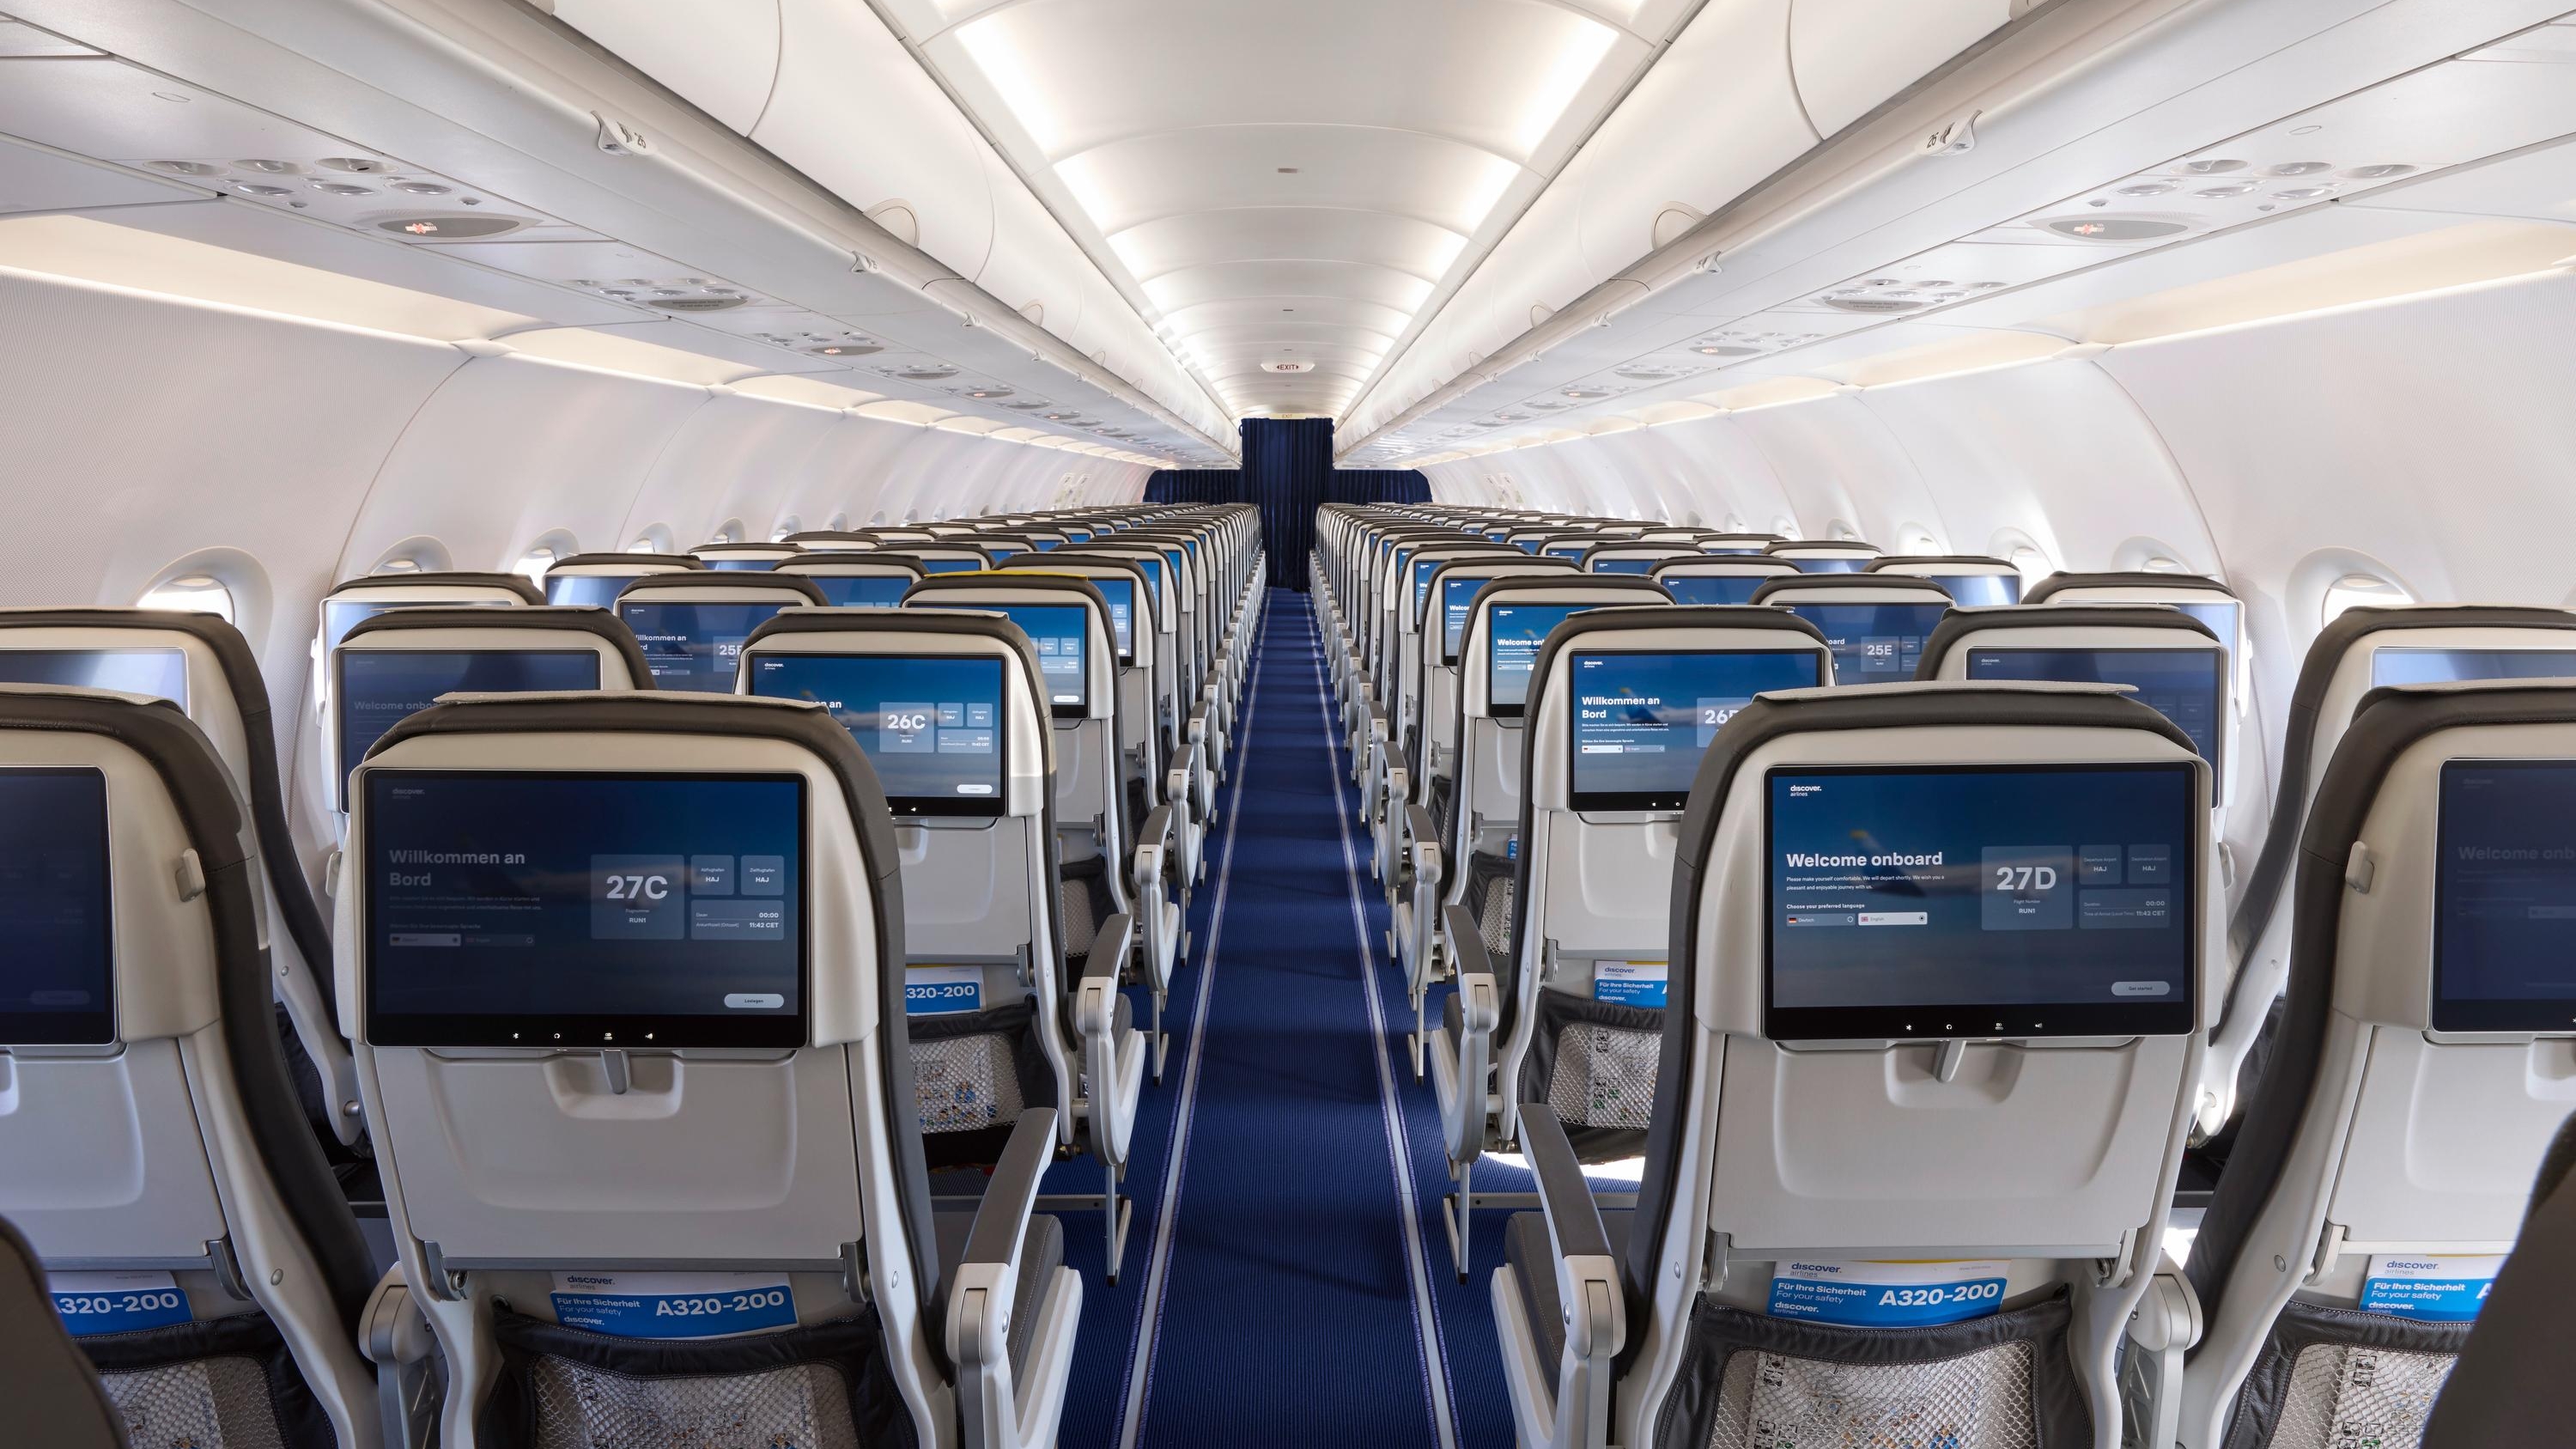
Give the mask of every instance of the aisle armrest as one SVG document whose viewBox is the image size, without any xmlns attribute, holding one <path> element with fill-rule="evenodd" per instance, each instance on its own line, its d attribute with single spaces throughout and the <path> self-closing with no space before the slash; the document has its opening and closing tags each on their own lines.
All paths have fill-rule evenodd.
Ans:
<svg viewBox="0 0 2576 1449">
<path fill-rule="evenodd" d="M 1121 911 L 1101 923 L 1074 995 L 1074 1025 L 1082 1040 L 1089 1127 L 1094 1154 L 1111 1167 L 1123 1167 L 1128 1158 L 1129 1138 L 1145 1072 L 1147 1041 L 1132 1025 L 1120 1030 L 1118 968 L 1133 948 L 1135 925 L 1131 914 Z"/>
<path fill-rule="evenodd" d="M 1071 1343 L 1080 1301 L 1079 1278 L 1059 1267 L 1040 1300 L 1040 1323 L 1029 1354 L 1030 1383 L 1015 1384 L 1009 1342 L 1020 1275 L 1029 1269 L 1023 1255 L 1043 1173 L 1053 1156 L 1056 1110 L 1042 1107 L 1023 1111 L 987 1184 L 960 1261 L 952 1275 L 947 1299 L 945 1347 L 956 1368 L 962 1449 L 1018 1449 L 1052 1442 L 1071 1367 Z"/>
<path fill-rule="evenodd" d="M 1446 1147 L 1452 1164 L 1469 1163 L 1481 1154 L 1485 1141 L 1489 1111 L 1487 1082 L 1493 1035 L 1500 1022 L 1500 988 L 1474 921 L 1463 906 L 1454 903 L 1443 906 L 1442 919 L 1451 959 L 1456 965 L 1457 1018 L 1454 1054 L 1446 1050 L 1434 1053 L 1435 1090 L 1442 1102 Z"/>
<path fill-rule="evenodd" d="M 1167 989 L 1173 974 L 1177 947 L 1176 914 L 1169 905 L 1173 893 L 1167 883 L 1167 875 L 1178 868 L 1175 847 L 1180 829 L 1177 812 L 1172 805 L 1161 805 L 1149 812 L 1140 826 L 1138 846 L 1133 859 L 1131 880 L 1142 921 L 1141 929 L 1148 980 L 1158 993 Z"/>
<path fill-rule="evenodd" d="M 1519 1114 L 1521 1144 L 1533 1172 L 1549 1232 L 1559 1301 L 1566 1309 L 1565 1336 L 1556 1387 L 1556 1445 L 1599 1446 L 1607 1442 L 1613 1359 L 1625 1343 L 1625 1305 L 1617 1261 L 1582 1167 L 1552 1108 L 1542 1103 L 1524 1104 Z"/>
</svg>

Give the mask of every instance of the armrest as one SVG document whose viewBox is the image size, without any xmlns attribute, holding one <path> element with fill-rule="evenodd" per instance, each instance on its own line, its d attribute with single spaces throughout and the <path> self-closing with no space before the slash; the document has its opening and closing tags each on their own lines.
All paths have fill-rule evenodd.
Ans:
<svg viewBox="0 0 2576 1449">
<path fill-rule="evenodd" d="M 424 1449 L 435 1440 L 444 1383 L 430 1367 L 437 1344 L 430 1323 L 409 1289 L 404 1269 L 398 1264 L 383 1275 L 363 1309 L 358 1346 L 363 1357 L 378 1369 L 376 1412 L 384 1449 Z"/>
<path fill-rule="evenodd" d="M 1557 1370 L 1554 1444 L 1599 1446 L 1607 1443 L 1613 1360 L 1624 1344 L 1626 1306 L 1620 1276 L 1598 1208 L 1553 1108 L 1534 1102 L 1520 1108 L 1520 1140 L 1533 1172 L 1551 1239 L 1559 1299 L 1565 1311 L 1563 1352 Z"/>
<path fill-rule="evenodd" d="M 1463 904 L 1449 903 L 1442 907 L 1441 921 L 1448 940 L 1451 960 L 1462 982 L 1469 974 L 1481 974 L 1493 979 L 1495 974 L 1479 928 Z M 1494 1009 L 1495 1020 L 1485 1024 L 1487 1030 L 1498 1024 L 1499 1006 Z M 1477 1025 L 1471 1015 L 1467 1025 L 1472 1029 Z M 1466 1003 L 1472 1011 L 1473 1003 Z"/>
<path fill-rule="evenodd" d="M 1131 880 L 1140 893 L 1161 876 L 1163 861 L 1173 849 L 1176 826 L 1175 813 L 1172 804 L 1155 806 L 1145 817 L 1138 830 Z"/>
<path fill-rule="evenodd" d="M 1551 1106 L 1531 1102 L 1520 1109 L 1521 1143 L 1533 1174 L 1557 1256 L 1561 1259 L 1590 1257 L 1609 1258 L 1611 1251 L 1605 1227 L 1579 1162 Z"/>
<path fill-rule="evenodd" d="M 990 1179 L 971 1226 L 963 1257 L 952 1275 L 945 1314 L 945 1348 L 956 1368 L 962 1444 L 970 1449 L 1014 1449 L 1024 1441 L 1018 1386 L 1014 1384 L 1009 1345 L 1012 1306 L 1016 1302 L 1022 1250 L 1043 1172 L 1053 1153 L 1056 1110 L 1040 1107 L 1023 1112 Z"/>
<path fill-rule="evenodd" d="M 1136 930 L 1132 915 L 1121 911 L 1102 922 L 1076 989 L 1073 1023 L 1081 1037 L 1088 1096 L 1088 1118 L 1094 1154 L 1111 1167 L 1124 1166 L 1134 1104 L 1141 1091 L 1145 1045 L 1142 1035 L 1132 1030 L 1122 1035 L 1117 1031 L 1118 971 L 1133 948 Z"/>
<path fill-rule="evenodd" d="M 1442 882 L 1442 853 L 1436 824 L 1423 806 L 1407 802 L 1403 810 L 1403 820 L 1411 866 L 1414 874 L 1416 909 L 1421 909 L 1430 899 L 1423 892 L 1436 889 Z"/>
</svg>

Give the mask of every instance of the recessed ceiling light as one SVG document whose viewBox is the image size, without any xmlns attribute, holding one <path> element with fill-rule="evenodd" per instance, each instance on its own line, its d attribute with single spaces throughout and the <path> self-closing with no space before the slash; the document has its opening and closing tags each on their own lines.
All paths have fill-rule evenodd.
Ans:
<svg viewBox="0 0 2576 1449">
<path fill-rule="evenodd" d="M 234 189 L 237 194 L 264 197 L 288 196 L 292 194 L 290 188 L 260 183 L 236 183 Z"/>
<path fill-rule="evenodd" d="M 210 176 L 220 174 L 222 168 L 210 163 L 181 160 L 160 160 L 149 163 L 156 169 L 172 174 L 188 176 Z"/>
<path fill-rule="evenodd" d="M 270 175 L 293 174 L 301 169 L 293 163 L 274 159 L 247 159 L 234 161 L 234 165 L 244 170 Z"/>
<path fill-rule="evenodd" d="M 431 196 L 448 194 L 451 188 L 438 183 L 418 181 L 397 181 L 390 184 L 390 189 L 408 194 Z"/>
<path fill-rule="evenodd" d="M 386 169 L 383 163 L 368 158 L 348 157 L 321 158 L 316 164 L 325 169 L 344 173 L 367 174 L 377 173 Z"/>
<path fill-rule="evenodd" d="M 2176 189 L 2175 183 L 2162 181 L 2135 184 L 2118 188 L 2115 194 L 2130 197 L 2142 197 L 2166 194 Z"/>
<path fill-rule="evenodd" d="M 2353 179 L 2370 180 L 2387 179 L 2409 174 L 2416 170 L 2416 166 L 2405 164 L 2377 164 L 2352 168 L 2341 173 L 2342 176 Z"/>
<path fill-rule="evenodd" d="M 2220 199 L 2243 195 L 2256 189 L 2256 183 L 2249 181 L 2240 181 L 2221 184 L 2200 189 L 2192 193 L 2197 197 L 2207 199 Z"/>
<path fill-rule="evenodd" d="M 2331 163 L 2320 161 L 2299 161 L 2279 164 L 2268 168 L 2268 174 L 2285 177 L 2306 175 L 2330 169 Z"/>
<path fill-rule="evenodd" d="M 323 181 L 315 181 L 308 184 L 312 189 L 328 194 L 340 196 L 362 196 L 374 194 L 372 188 L 346 183 Z"/>
<path fill-rule="evenodd" d="M 2276 198 L 2291 200 L 2309 200 L 2332 195 L 2336 189 L 2332 186 L 2314 186 L 2287 188 L 2273 193 Z"/>
<path fill-rule="evenodd" d="M 2210 158 L 2185 161 L 2177 169 L 2195 175 L 2220 174 L 2244 169 L 2247 163 L 2242 160 L 2229 158 Z"/>
</svg>

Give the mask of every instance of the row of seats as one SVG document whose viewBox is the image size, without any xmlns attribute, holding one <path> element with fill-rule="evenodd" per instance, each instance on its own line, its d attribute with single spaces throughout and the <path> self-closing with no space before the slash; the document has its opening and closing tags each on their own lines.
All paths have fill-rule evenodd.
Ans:
<svg viewBox="0 0 2576 1449">
<path fill-rule="evenodd" d="M 1311 573 L 1393 930 L 1418 1011 L 1409 1045 L 1438 1105 L 1454 1178 L 1447 1223 L 1462 1278 L 1476 1209 L 1515 1206 L 1491 1293 L 1522 1444 L 2113 1443 L 2215 1449 L 2505 1441 L 2421 1436 L 2521 1219 L 2544 1149 L 2576 1103 L 2576 865 L 2553 831 L 2576 797 L 2576 616 L 2555 609 L 2353 609 L 2315 641 L 2293 701 L 2281 792 L 2254 868 L 2234 872 L 2223 848 L 2230 777 L 2250 758 L 2242 605 L 2216 581 L 2172 574 L 2051 576 L 2021 604 L 2009 564 L 1458 509 L 1329 509 Z M 1526 1160 L 1535 1193 L 1477 1192 L 1474 1164 L 1506 1150 Z M 1682 593 L 1698 578 L 1754 579 L 1739 599 L 1700 603 Z M 1637 1158 L 1634 1191 L 1597 1191 L 1586 1170 Z M 2183 1264 L 2166 1251 L 2178 1200 L 2199 1226 Z"/>
<path fill-rule="evenodd" d="M 773 558 L 712 546 L 694 561 L 563 561 L 569 594 L 616 582 L 605 602 L 558 602 L 514 576 L 414 574 L 342 585 L 325 600 L 319 682 L 334 833 L 314 890 L 288 821 L 265 691 L 242 638 L 216 617 L 113 609 L 0 611 L 0 917 L 33 945 L 0 997 L 0 1209 L 34 1245 L 56 1303 L 137 1445 L 1048 1444 L 1066 1396 L 1081 1292 L 1050 1209 L 1099 1207 L 1114 1282 L 1129 1212 L 1119 1188 L 1141 1090 L 1159 1072 L 1161 1003 L 1186 955 L 1184 904 L 1246 671 L 1263 563 L 1252 509 L 1113 509 L 1045 519 L 1053 547 L 963 573 L 910 568 L 893 607 L 833 603 L 812 579 L 849 560 L 900 560 L 873 537 Z M 1078 1153 L 1103 1168 L 1099 1195 L 1040 1196 L 1044 1167 Z M 1132 1020 L 1128 984 L 1151 997 L 1153 1025 Z"/>
</svg>

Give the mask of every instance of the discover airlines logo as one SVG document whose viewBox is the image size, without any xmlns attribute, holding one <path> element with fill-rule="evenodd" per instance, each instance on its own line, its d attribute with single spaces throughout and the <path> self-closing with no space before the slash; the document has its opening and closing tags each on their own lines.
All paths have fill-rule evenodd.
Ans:
<svg viewBox="0 0 2576 1449">
<path fill-rule="evenodd" d="M 1806 784 L 1790 783 L 1789 788 L 1790 797 L 1794 798 L 1823 792 L 1824 786 L 1820 784 Z"/>
</svg>

